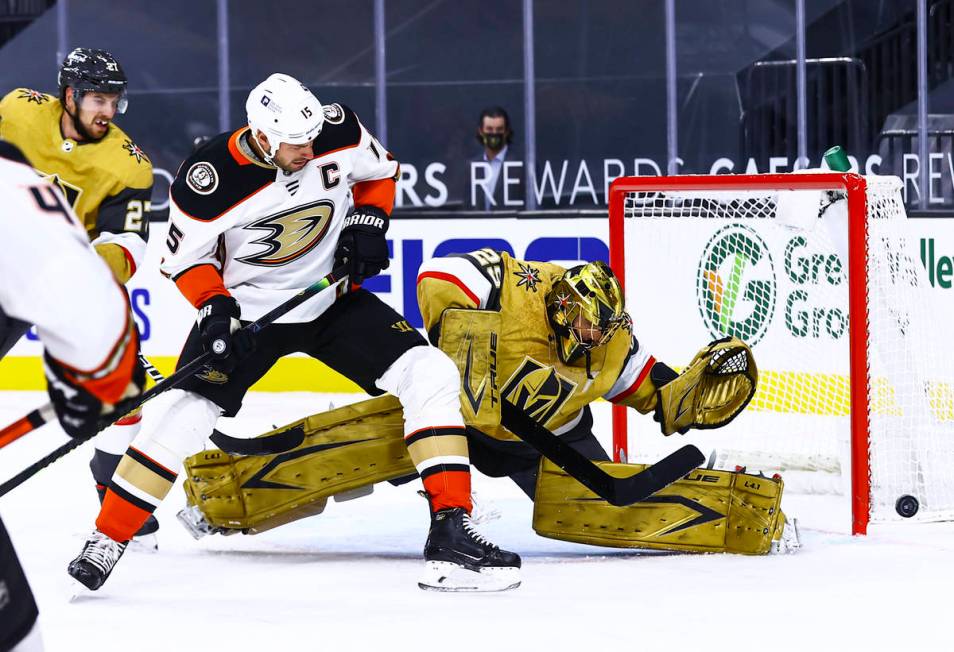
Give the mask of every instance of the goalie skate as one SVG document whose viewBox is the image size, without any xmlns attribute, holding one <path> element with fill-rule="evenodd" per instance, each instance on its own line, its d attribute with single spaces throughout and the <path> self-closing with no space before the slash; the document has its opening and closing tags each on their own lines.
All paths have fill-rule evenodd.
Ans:
<svg viewBox="0 0 954 652">
<path fill-rule="evenodd" d="M 241 530 L 221 528 L 211 525 L 206 519 L 197 505 L 189 505 L 178 512 L 176 516 L 179 521 L 194 539 L 198 540 L 208 535 L 219 534 L 226 536 L 239 532 Z"/>
<path fill-rule="evenodd" d="M 418 582 L 420 589 L 453 592 L 481 592 L 504 591 L 520 586 L 519 570 L 521 563 L 519 555 L 503 550 L 489 542 L 476 528 L 469 514 L 463 508 L 443 509 L 432 514 L 432 522 L 424 553 L 426 569 Z"/>
</svg>

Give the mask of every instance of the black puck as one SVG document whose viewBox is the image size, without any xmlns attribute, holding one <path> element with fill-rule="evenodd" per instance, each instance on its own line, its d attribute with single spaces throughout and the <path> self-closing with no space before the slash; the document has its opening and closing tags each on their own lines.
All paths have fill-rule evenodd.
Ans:
<svg viewBox="0 0 954 652">
<path fill-rule="evenodd" d="M 904 518 L 911 518 L 919 511 L 919 502 L 914 496 L 908 495 L 903 495 L 898 498 L 895 506 L 897 513 Z"/>
</svg>

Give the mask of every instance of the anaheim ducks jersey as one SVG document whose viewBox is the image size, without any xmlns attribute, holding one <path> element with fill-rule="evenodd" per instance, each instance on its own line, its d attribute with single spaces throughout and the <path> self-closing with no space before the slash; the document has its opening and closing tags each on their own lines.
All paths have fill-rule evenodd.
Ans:
<svg viewBox="0 0 954 652">
<path fill-rule="evenodd" d="M 169 234 L 160 271 L 172 278 L 185 296 L 197 307 L 216 294 L 231 294 L 239 303 L 242 320 L 255 320 L 332 271 L 337 241 L 343 222 L 352 205 L 376 205 L 389 214 L 392 208 L 398 165 L 345 105 L 324 105 L 324 126 L 313 144 L 315 158 L 293 174 L 261 162 L 249 145 L 249 127 L 215 137 L 182 164 L 171 187 Z M 329 306 L 335 297 L 325 292 L 278 319 L 281 323 L 312 321 Z"/>
<path fill-rule="evenodd" d="M 0 258 L 0 314 L 34 324 L 47 352 L 56 359 L 75 369 L 95 377 L 95 382 L 87 388 L 114 403 L 119 395 L 101 395 L 104 381 L 124 390 L 128 384 L 136 353 L 135 334 L 124 292 L 90 244 L 85 232 L 58 190 L 37 176 L 20 152 L 10 144 L 0 141 L 0 237 L 5 251 Z"/>
<path fill-rule="evenodd" d="M 647 412 L 655 406 L 655 391 L 648 376 L 655 359 L 640 347 L 630 328 L 620 328 L 608 343 L 592 350 L 588 369 L 584 355 L 572 364 L 564 364 L 559 357 L 553 332 L 548 322 L 545 302 L 548 291 L 566 270 L 556 264 L 516 260 L 505 252 L 483 249 L 466 254 L 433 259 L 423 264 L 418 277 L 418 300 L 425 325 L 434 343 L 444 310 L 458 308 L 500 312 L 500 324 L 496 339 L 495 370 L 488 381 L 498 384 L 483 395 L 482 401 L 494 394 L 510 401 L 556 434 L 567 432 L 578 423 L 586 406 L 600 397 Z M 480 424 L 480 430 L 498 439 L 519 439 L 498 423 L 493 425 Z"/>
<path fill-rule="evenodd" d="M 122 248 L 131 262 L 132 272 L 140 264 L 145 253 L 153 178 L 150 160 L 136 144 L 115 124 L 111 124 L 105 137 L 98 141 L 80 143 L 62 135 L 60 123 L 63 109 L 57 97 L 19 87 L 6 95 L 0 102 L 0 137 L 16 145 L 25 155 L 40 175 L 57 185 L 84 226 L 90 240 L 95 244 L 117 244 Z"/>
</svg>

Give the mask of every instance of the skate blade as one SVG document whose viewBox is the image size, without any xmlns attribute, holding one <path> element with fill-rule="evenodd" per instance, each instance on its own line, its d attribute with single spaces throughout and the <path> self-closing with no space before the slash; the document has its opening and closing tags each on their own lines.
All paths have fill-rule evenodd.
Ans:
<svg viewBox="0 0 954 652">
<path fill-rule="evenodd" d="M 126 548 L 126 552 L 153 554 L 158 551 L 158 536 L 154 533 L 146 535 L 137 536 L 130 540 Z"/>
<path fill-rule="evenodd" d="M 475 572 L 453 563 L 448 562 L 428 561 L 425 566 L 425 570 L 418 583 L 419 587 L 424 590 L 447 592 L 499 592 L 517 588 L 521 582 L 518 568 L 508 567 L 494 567 Z"/>
<path fill-rule="evenodd" d="M 802 545 L 798 526 L 797 519 L 793 518 L 785 521 L 781 538 L 777 541 L 772 541 L 770 552 L 772 554 L 793 554 L 798 552 Z"/>
<path fill-rule="evenodd" d="M 67 592 L 67 602 L 71 603 L 77 603 L 97 598 L 92 590 L 74 578 L 70 577 Z"/>
</svg>

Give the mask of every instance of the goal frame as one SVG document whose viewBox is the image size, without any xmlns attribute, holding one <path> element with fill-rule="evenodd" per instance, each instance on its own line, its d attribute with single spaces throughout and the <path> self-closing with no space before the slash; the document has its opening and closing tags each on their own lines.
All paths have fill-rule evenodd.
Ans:
<svg viewBox="0 0 954 652">
<path fill-rule="evenodd" d="M 867 239 L 867 183 L 862 176 L 852 173 L 795 173 L 786 174 L 693 175 L 622 177 L 612 181 L 609 194 L 609 245 L 610 265 L 625 288 L 625 258 L 624 208 L 625 196 L 631 192 L 676 191 L 840 190 L 846 192 L 848 213 L 848 259 L 849 353 L 852 535 L 866 535 L 870 517 L 871 492 L 870 479 L 870 422 L 868 404 L 870 381 L 868 361 L 867 334 L 869 329 L 867 279 L 868 244 Z M 627 407 L 615 404 L 612 408 L 613 426 L 613 458 L 617 461 L 628 459 Z"/>
</svg>

